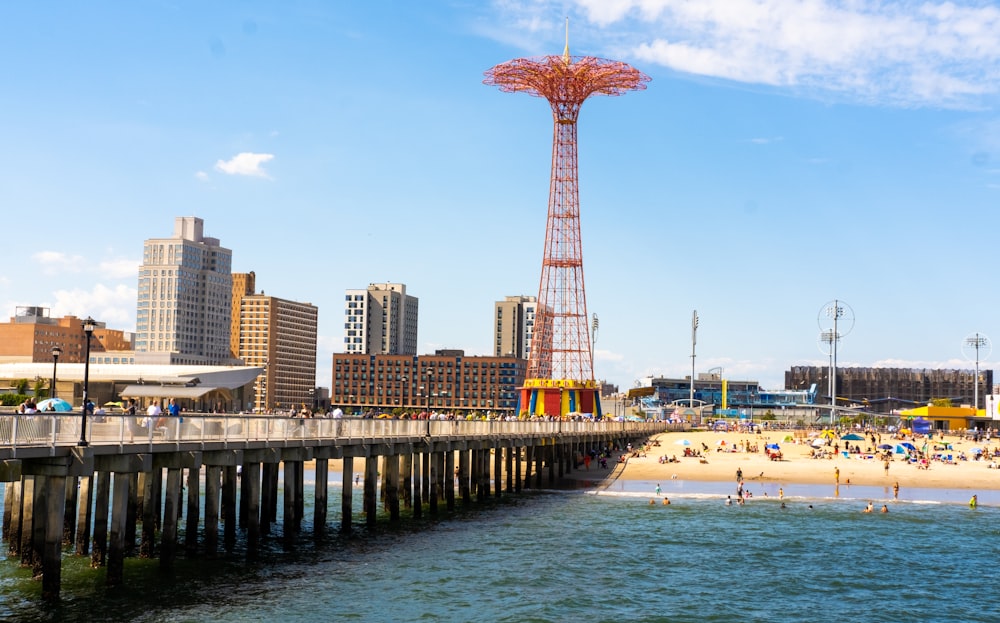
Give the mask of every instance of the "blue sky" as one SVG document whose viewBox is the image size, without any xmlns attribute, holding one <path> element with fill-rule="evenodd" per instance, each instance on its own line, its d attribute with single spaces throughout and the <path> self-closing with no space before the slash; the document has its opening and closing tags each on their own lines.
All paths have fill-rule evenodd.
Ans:
<svg viewBox="0 0 1000 623">
<path fill-rule="evenodd" d="M 0 266 L 0 313 L 12 316 L 17 305 L 48 305 L 54 314 L 90 315 L 122 330 L 134 330 L 136 283 L 144 238 L 170 236 L 175 216 L 194 215 L 233 253 L 234 271 L 256 271 L 259 291 L 318 305 L 320 314 L 319 385 L 330 385 L 330 354 L 342 350 L 343 291 L 382 281 L 403 282 L 420 301 L 419 352 L 461 347 L 469 354 L 490 354 L 493 302 L 507 295 L 537 293 L 548 192 L 553 120 L 545 101 L 482 85 L 484 70 L 512 58 L 562 53 L 565 17 L 570 17 L 570 52 L 627 61 L 653 78 L 646 91 L 588 100 L 579 119 L 580 193 L 588 308 L 599 317 L 595 375 L 627 387 L 646 374 L 682 376 L 690 373 L 690 318 L 699 312 L 697 372 L 721 367 L 727 379 L 757 379 L 773 389 L 792 365 L 827 365 L 818 343 L 820 311 L 833 298 L 850 304 L 856 323 L 839 345 L 840 365 L 971 368 L 961 344 L 973 332 L 998 337 L 993 237 L 1000 220 L 1000 9 L 990 2 L 853 2 L 826 0 L 641 0 L 338 2 L 118 2 L 1 4 L 0 195 L 5 233 Z"/>
</svg>

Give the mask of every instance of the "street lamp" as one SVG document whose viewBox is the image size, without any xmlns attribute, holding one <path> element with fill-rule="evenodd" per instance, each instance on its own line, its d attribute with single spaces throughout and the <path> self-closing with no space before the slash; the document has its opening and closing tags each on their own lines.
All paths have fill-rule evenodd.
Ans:
<svg viewBox="0 0 1000 623">
<path fill-rule="evenodd" d="M 978 416 L 979 396 L 979 362 L 989 357 L 991 350 L 991 345 L 988 337 L 978 332 L 966 338 L 963 344 L 967 352 L 965 353 L 967 358 L 971 359 L 970 353 L 974 352 L 975 366 L 975 393 L 974 402 L 976 415 Z"/>
<path fill-rule="evenodd" d="M 426 418 L 427 422 L 426 423 L 427 437 L 430 438 L 431 428 L 430 420 L 431 418 L 431 385 L 433 381 L 433 374 L 429 369 L 426 374 L 427 380 L 426 399 L 427 409 Z"/>
<path fill-rule="evenodd" d="M 51 353 L 53 357 L 53 368 L 52 379 L 50 389 L 50 398 L 56 398 L 57 363 L 58 359 L 62 352 L 62 350 L 58 345 L 51 348 Z"/>
<path fill-rule="evenodd" d="M 89 385 L 89 362 L 91 338 L 96 326 L 96 324 L 92 317 L 88 316 L 82 323 L 82 327 L 86 337 L 85 360 L 83 387 L 83 402 L 82 407 L 80 439 L 77 446 L 87 446 L 89 445 L 86 439 L 86 431 Z"/>
</svg>

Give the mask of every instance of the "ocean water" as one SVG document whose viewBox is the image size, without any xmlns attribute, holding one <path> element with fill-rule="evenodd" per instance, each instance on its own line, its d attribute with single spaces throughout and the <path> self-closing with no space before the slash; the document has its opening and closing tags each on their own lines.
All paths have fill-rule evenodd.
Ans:
<svg viewBox="0 0 1000 623">
<path fill-rule="evenodd" d="M 785 506 L 764 487 L 743 507 L 722 504 L 733 483 L 660 482 L 672 504 L 648 504 L 656 483 L 617 483 L 605 491 L 540 491 L 480 506 L 437 521 L 404 521 L 397 529 L 382 525 L 370 535 L 359 525 L 349 538 L 335 534 L 340 504 L 331 504 L 331 535 L 317 541 L 312 535 L 308 507 L 302 533 L 293 544 L 282 544 L 279 525 L 258 559 L 250 562 L 241 551 L 211 559 L 178 560 L 172 571 L 161 571 L 156 560 L 126 560 L 125 586 L 111 591 L 103 587 L 104 571 L 89 569 L 89 561 L 69 556 L 64 560 L 62 601 L 49 605 L 39 600 L 40 584 L 12 560 L 0 560 L 0 621 L 135 621 L 139 622 L 494 621 L 524 622 L 591 621 L 811 621 L 837 619 L 852 621 L 999 621 L 993 598 L 1000 552 L 1000 506 L 989 500 L 970 510 L 966 492 L 912 491 L 907 499 L 891 501 L 891 492 L 807 487 L 785 487 Z M 890 508 L 889 514 L 859 512 L 869 498 Z M 339 488 L 331 486 L 330 501 L 339 500 Z"/>
</svg>

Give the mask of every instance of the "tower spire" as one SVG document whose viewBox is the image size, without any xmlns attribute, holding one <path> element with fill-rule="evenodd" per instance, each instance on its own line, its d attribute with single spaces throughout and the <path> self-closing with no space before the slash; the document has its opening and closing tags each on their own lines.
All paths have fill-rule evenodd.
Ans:
<svg viewBox="0 0 1000 623">
<path fill-rule="evenodd" d="M 569 18 L 567 15 L 566 19 L 565 30 L 565 45 L 564 49 L 563 58 L 564 63 L 568 65 L 570 63 L 569 42 L 568 44 L 569 34 Z"/>
</svg>

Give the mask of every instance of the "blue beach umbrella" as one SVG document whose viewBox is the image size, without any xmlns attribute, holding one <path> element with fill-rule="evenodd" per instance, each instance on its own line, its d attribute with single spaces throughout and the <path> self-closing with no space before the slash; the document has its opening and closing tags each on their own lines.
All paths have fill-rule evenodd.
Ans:
<svg viewBox="0 0 1000 623">
<path fill-rule="evenodd" d="M 73 410 L 72 404 L 60 398 L 49 398 L 41 401 L 37 403 L 37 411 L 46 411 L 69 412 Z"/>
<path fill-rule="evenodd" d="M 780 446 L 776 443 L 770 443 L 765 445 L 765 447 L 769 449 L 778 450 L 780 449 Z"/>
<path fill-rule="evenodd" d="M 690 445 L 690 441 L 686 439 L 680 439 L 675 442 L 675 445 L 688 446 Z"/>
</svg>

